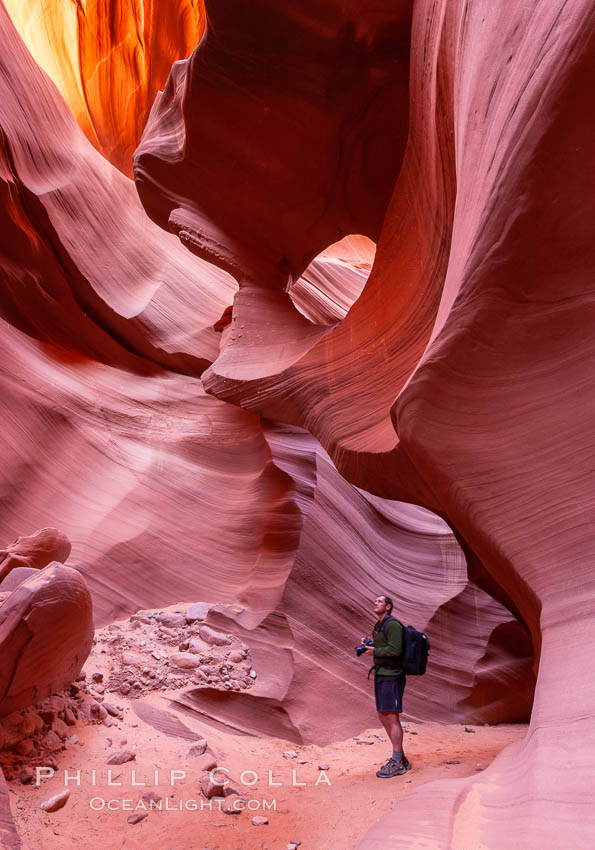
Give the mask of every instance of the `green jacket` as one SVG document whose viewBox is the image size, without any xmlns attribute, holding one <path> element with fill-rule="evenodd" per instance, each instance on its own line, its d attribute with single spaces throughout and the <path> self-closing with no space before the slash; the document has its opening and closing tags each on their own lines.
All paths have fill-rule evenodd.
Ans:
<svg viewBox="0 0 595 850">
<path fill-rule="evenodd" d="M 375 664 L 382 664 L 383 659 L 399 657 L 402 655 L 402 641 L 403 629 L 400 623 L 393 619 L 389 621 L 384 632 L 380 632 L 380 622 L 377 622 L 374 633 L 374 650 L 373 655 Z M 402 667 L 399 663 L 396 667 L 376 667 L 375 671 L 375 675 L 397 676 L 402 673 Z"/>
</svg>

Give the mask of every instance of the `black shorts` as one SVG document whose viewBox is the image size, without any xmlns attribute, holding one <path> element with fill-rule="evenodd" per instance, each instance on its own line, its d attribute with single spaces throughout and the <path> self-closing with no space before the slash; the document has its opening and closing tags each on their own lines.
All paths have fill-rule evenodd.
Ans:
<svg viewBox="0 0 595 850">
<path fill-rule="evenodd" d="M 402 673 L 397 676 L 374 675 L 374 686 L 377 712 L 382 713 L 402 713 L 402 699 L 407 677 Z"/>
</svg>

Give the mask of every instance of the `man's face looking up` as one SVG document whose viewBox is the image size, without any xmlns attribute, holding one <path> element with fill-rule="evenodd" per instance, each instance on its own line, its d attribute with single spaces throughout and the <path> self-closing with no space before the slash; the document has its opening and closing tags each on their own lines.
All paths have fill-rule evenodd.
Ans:
<svg viewBox="0 0 595 850">
<path fill-rule="evenodd" d="M 379 596 L 375 599 L 373 608 L 374 612 L 378 619 L 382 619 L 389 610 L 389 607 L 386 603 L 385 596 Z"/>
</svg>

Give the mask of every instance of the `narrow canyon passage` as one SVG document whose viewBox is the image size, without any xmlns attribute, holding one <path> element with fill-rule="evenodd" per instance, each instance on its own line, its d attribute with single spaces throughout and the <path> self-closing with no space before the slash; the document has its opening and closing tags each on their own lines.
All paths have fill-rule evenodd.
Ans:
<svg viewBox="0 0 595 850">
<path fill-rule="evenodd" d="M 588 675 L 594 605 L 593 291 L 595 11 L 587 0 L 532 0 L 513 8 L 503 0 L 383 0 L 373 5 L 332 0 L 228 2 L 0 0 L 0 377 L 3 430 L 0 503 L 0 846 L 33 850 L 86 840 L 90 848 L 195 846 L 195 822 L 187 812 L 91 810 L 91 787 L 77 786 L 55 803 L 62 768 L 103 771 L 113 756 L 135 794 L 222 801 L 266 796 L 266 782 L 241 788 L 240 773 L 306 771 L 307 785 L 278 785 L 279 812 L 201 812 L 205 846 L 229 849 L 292 844 L 412 850 L 502 850 L 521 840 L 523 850 L 592 849 L 595 833 L 591 790 L 594 689 Z M 373 621 L 372 600 L 390 593 L 400 618 L 431 636 L 427 674 L 409 678 L 403 707 L 412 773 L 379 783 L 374 772 L 388 754 L 362 659 L 353 650 Z M 170 791 L 164 778 L 134 787 L 129 772 L 188 767 L 185 785 Z M 231 794 L 208 776 L 213 764 L 232 771 Z M 34 782 L 43 765 L 55 771 L 45 785 Z"/>
</svg>

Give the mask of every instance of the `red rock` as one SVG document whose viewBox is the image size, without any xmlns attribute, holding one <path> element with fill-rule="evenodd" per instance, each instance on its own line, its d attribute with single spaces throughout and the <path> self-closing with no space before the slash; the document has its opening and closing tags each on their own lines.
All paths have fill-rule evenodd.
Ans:
<svg viewBox="0 0 595 850">
<path fill-rule="evenodd" d="M 35 742 L 31 739 L 25 739 L 19 743 L 16 748 L 16 751 L 19 755 L 26 756 L 31 754 L 35 747 Z"/>
<path fill-rule="evenodd" d="M 122 663 L 127 666 L 141 666 L 143 662 L 142 657 L 138 653 L 131 651 L 126 651 L 122 653 Z"/>
<path fill-rule="evenodd" d="M 32 768 L 28 767 L 24 767 L 19 774 L 19 779 L 22 784 L 29 784 L 34 780 L 35 774 Z"/>
<path fill-rule="evenodd" d="M 134 825 L 140 822 L 149 816 L 147 812 L 139 812 L 129 815 L 127 819 L 127 823 Z"/>
<path fill-rule="evenodd" d="M 85 580 L 77 571 L 54 562 L 20 584 L 0 607 L 0 650 L 3 660 L 0 669 L 0 714 L 7 714 L 17 708 L 29 705 L 46 694 L 65 688 L 79 671 L 89 652 L 93 633 L 91 599 Z"/>
<path fill-rule="evenodd" d="M 174 652 L 170 657 L 170 661 L 176 666 L 183 669 L 194 669 L 200 664 L 199 658 L 194 654 L 187 652 Z"/>
<path fill-rule="evenodd" d="M 52 709 L 47 708 L 40 710 L 39 715 L 43 722 L 49 726 L 53 724 L 56 718 L 56 711 Z"/>
<path fill-rule="evenodd" d="M 229 645 L 231 642 L 230 638 L 222 634 L 217 632 L 208 626 L 201 626 L 199 630 L 200 637 L 206 644 L 217 646 L 222 646 Z"/>
<path fill-rule="evenodd" d="M 214 796 L 223 796 L 225 791 L 226 783 L 226 779 L 224 775 L 219 776 L 208 773 L 201 777 L 200 784 L 202 794 L 209 799 Z"/>
<path fill-rule="evenodd" d="M 45 811 L 50 813 L 58 810 L 64 806 L 68 800 L 70 795 L 70 789 L 66 788 L 61 792 L 55 795 L 39 804 L 39 807 Z"/>
<path fill-rule="evenodd" d="M 51 730 L 41 739 L 41 747 L 51 752 L 55 752 L 61 750 L 63 745 L 62 739 L 53 731 Z"/>
<path fill-rule="evenodd" d="M 19 537 L 11 544 L 0 550 L 0 584 L 14 568 L 41 569 L 52 562 L 65 562 L 71 553 L 71 545 L 66 536 L 59 530 L 52 528 L 44 528 L 29 536 Z"/>
<path fill-rule="evenodd" d="M 57 717 L 54 721 L 52 725 L 52 729 L 58 736 L 64 740 L 69 733 L 69 729 L 68 726 L 61 718 Z"/>
<path fill-rule="evenodd" d="M 2 771 L 0 768 L 0 846 L 5 847 L 9 850 L 19 850 L 21 844 L 11 813 L 8 788 Z"/>
<path fill-rule="evenodd" d="M 186 619 L 190 624 L 198 620 L 203 620 L 207 617 L 209 606 L 207 602 L 194 602 L 186 608 Z"/>
<path fill-rule="evenodd" d="M 208 652 L 209 648 L 209 644 L 203 640 L 195 637 L 189 640 L 188 651 L 192 653 L 199 654 L 203 653 Z"/>
<path fill-rule="evenodd" d="M 190 757 L 201 756 L 206 750 L 208 745 L 206 740 L 202 739 L 192 744 L 184 753 L 184 757 Z"/>
<path fill-rule="evenodd" d="M 22 732 L 27 735 L 32 734 L 42 729 L 44 724 L 43 720 L 37 712 L 29 711 L 24 715 L 22 723 Z"/>
<path fill-rule="evenodd" d="M 64 714 L 64 721 L 68 726 L 72 726 L 76 725 L 76 720 L 75 716 L 73 712 L 70 708 L 66 708 Z"/>
<path fill-rule="evenodd" d="M 120 765 L 136 759 L 136 755 L 135 751 L 131 750 L 123 750 L 113 754 L 108 760 L 106 764 L 116 765 Z"/>
<path fill-rule="evenodd" d="M 200 757 L 197 761 L 196 766 L 197 770 L 206 772 L 214 769 L 217 765 L 217 760 L 211 755 L 206 753 Z"/>
<path fill-rule="evenodd" d="M 186 618 L 183 613 L 176 611 L 165 611 L 160 613 L 157 617 L 162 626 L 167 627 L 171 629 L 184 627 L 186 623 Z"/>
</svg>

